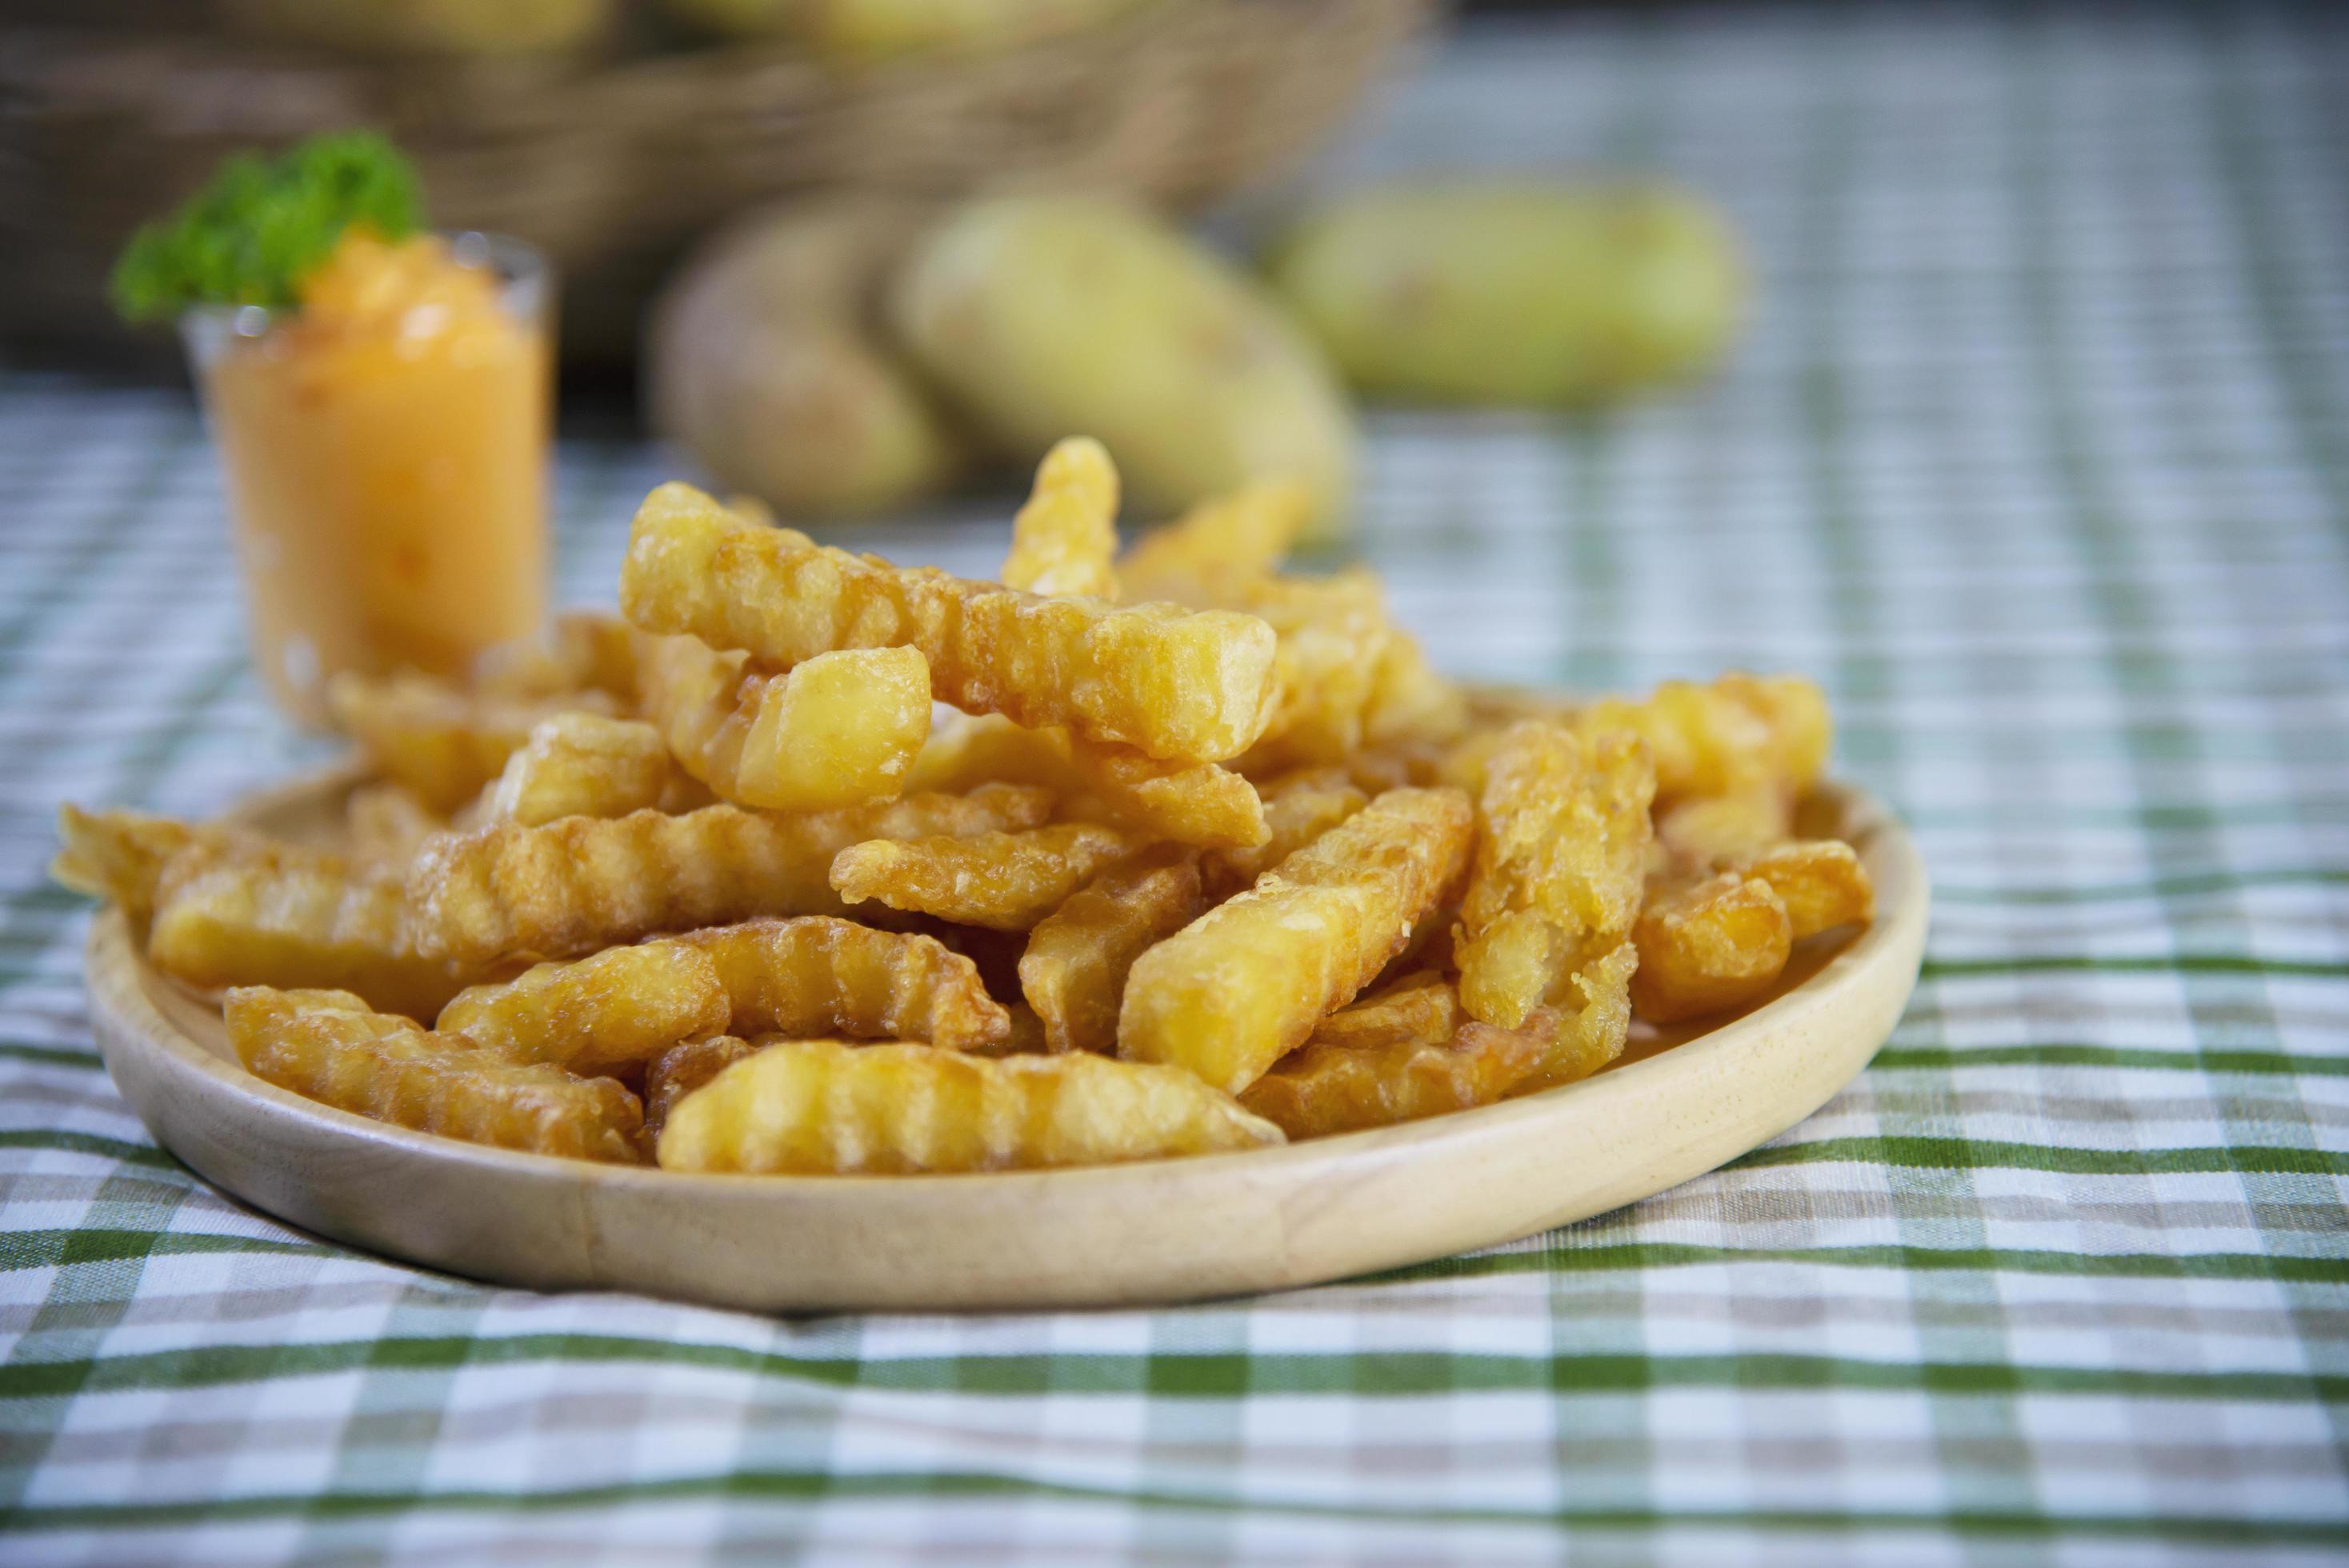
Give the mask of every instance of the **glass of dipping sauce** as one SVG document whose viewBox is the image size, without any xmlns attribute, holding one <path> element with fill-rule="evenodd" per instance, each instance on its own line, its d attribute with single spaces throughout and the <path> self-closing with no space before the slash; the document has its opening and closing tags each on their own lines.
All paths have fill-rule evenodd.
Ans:
<svg viewBox="0 0 2349 1568">
<path fill-rule="evenodd" d="M 420 234 L 391 242 L 355 230 L 298 285 L 296 308 L 205 307 L 186 314 L 181 326 L 222 465 L 245 586 L 254 659 L 275 702 L 290 717 L 315 727 L 326 726 L 326 681 L 344 670 L 380 675 L 402 668 L 460 676 L 482 649 L 534 635 L 545 613 L 554 288 L 545 263 L 532 248 L 502 236 Z"/>
</svg>

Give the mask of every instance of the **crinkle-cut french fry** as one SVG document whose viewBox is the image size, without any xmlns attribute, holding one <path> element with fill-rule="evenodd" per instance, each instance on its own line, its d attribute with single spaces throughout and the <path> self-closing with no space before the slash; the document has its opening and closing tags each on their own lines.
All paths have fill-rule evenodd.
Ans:
<svg viewBox="0 0 2349 1568">
<path fill-rule="evenodd" d="M 690 636 L 651 639 L 643 662 L 644 703 L 682 767 L 722 797 L 738 804 L 781 810 L 825 810 L 890 799 L 898 795 L 929 730 L 932 707 L 927 663 L 912 648 L 854 649 L 820 655 L 781 674 L 763 671 L 739 653 L 719 653 Z"/>
<path fill-rule="evenodd" d="M 893 908 L 999 931 L 1028 931 L 1096 875 L 1142 848 L 1142 840 L 1121 830 L 1088 823 L 1066 823 L 1020 831 L 863 842 L 843 850 L 831 867 L 832 886 L 851 904 L 874 900 Z"/>
<path fill-rule="evenodd" d="M 926 935 L 880 931 L 841 918 L 760 919 L 683 934 L 669 941 L 705 953 L 713 960 L 730 1004 L 724 1031 L 741 1037 L 777 1033 L 801 1037 L 837 1035 L 932 1043 L 947 1049 L 981 1049 L 1002 1041 L 1011 1030 L 1004 1008 L 990 997 L 973 962 Z"/>
<path fill-rule="evenodd" d="M 683 633 L 786 666 L 836 648 L 912 645 L 927 657 L 935 696 L 968 712 L 999 712 L 1028 727 L 1067 725 L 1087 738 L 1134 746 L 1156 758 L 1210 762 L 1239 754 L 1264 728 L 1273 691 L 1274 634 L 1250 615 L 1153 605 L 1113 607 L 1091 599 L 1044 597 L 813 546 L 800 534 L 746 524 L 690 487 L 671 483 L 654 490 L 638 512 L 622 573 L 621 600 L 630 621 L 652 632 Z"/>
<path fill-rule="evenodd" d="M 1097 439 L 1081 437 L 1061 439 L 1047 454 L 1039 467 L 1030 497 L 1015 516 L 1011 548 L 999 575 L 1005 586 L 1043 595 L 1082 595 L 1111 601 L 1118 597 L 1119 584 L 1112 564 L 1116 552 L 1115 521 L 1119 501 L 1119 477 L 1109 454 Z"/>
<path fill-rule="evenodd" d="M 655 1145 L 669 1114 L 685 1097 L 705 1085 L 731 1065 L 756 1053 L 758 1047 L 737 1036 L 720 1035 L 682 1041 L 656 1057 L 647 1068 L 643 1099 L 645 1137 Z"/>
<path fill-rule="evenodd" d="M 633 706 L 636 693 L 637 632 L 620 617 L 597 612 L 566 612 L 555 617 L 543 635 L 490 649 L 477 660 L 472 674 L 473 689 L 488 696 L 523 699 L 554 697 L 590 690 L 605 692 L 626 708 Z"/>
<path fill-rule="evenodd" d="M 1758 998 L 1776 982 L 1789 959 L 1794 930 L 1785 904 L 1767 881 L 1730 871 L 1698 883 L 1665 888 L 1651 895 L 1634 929 L 1639 965 L 1630 981 L 1630 1000 L 1638 1015 L 1655 1023 L 1673 1022 L 1729 1009 Z"/>
<path fill-rule="evenodd" d="M 682 1039 L 725 1030 L 731 1014 L 728 992 L 709 954 L 678 942 L 613 947 L 578 961 L 539 964 L 511 981 L 471 987 L 452 999 L 433 1026 L 441 1033 L 461 1033 L 484 1050 L 507 1061 L 543 1063 L 584 1075 L 614 1073 L 632 1064 L 643 1063 Z"/>
<path fill-rule="evenodd" d="M 1278 1130 L 1185 1073 L 1079 1053 L 987 1058 L 916 1045 L 776 1040 L 723 1071 L 669 1111 L 658 1142 L 659 1164 L 669 1170 L 772 1173 L 954 1172 L 1086 1165 L 1257 1148 L 1284 1141 Z"/>
<path fill-rule="evenodd" d="M 1202 607 L 1222 606 L 1279 567 L 1303 531 L 1312 509 L 1311 496 L 1304 486 L 1286 480 L 1256 483 L 1201 503 L 1143 537 L 1118 562 L 1117 573 L 1130 600 L 1165 601 Z"/>
<path fill-rule="evenodd" d="M 1734 861 L 1731 869 L 1748 878 L 1766 882 L 1778 895 L 1787 911 L 1792 937 L 1797 941 L 1847 923 L 1865 923 L 1873 918 L 1874 905 L 1872 880 L 1854 848 L 1839 841 L 1791 841 Z"/>
<path fill-rule="evenodd" d="M 1323 1016 L 1354 998 L 1407 941 L 1414 923 L 1454 883 L 1468 860 L 1475 813 L 1458 790 L 1392 790 L 1278 864 L 1254 885 L 1142 954 L 1130 970 L 1118 1030 L 1121 1057 L 1185 1067 L 1216 1088 L 1237 1093 L 1307 1038 Z"/>
<path fill-rule="evenodd" d="M 1607 698 L 1580 710 L 1576 727 L 1587 735 L 1608 729 L 1630 728 L 1647 741 L 1654 761 L 1660 798 L 1669 800 L 1690 795 L 1720 795 L 1766 783 L 1796 797 L 1816 783 L 1831 747 L 1832 723 L 1824 694 L 1806 678 L 1731 673 L 1709 684 L 1667 681 L 1644 699 Z"/>
<path fill-rule="evenodd" d="M 594 689 L 524 699 L 471 692 L 428 676 L 408 674 L 378 678 L 346 672 L 328 682 L 327 699 L 336 725 L 351 737 L 379 772 L 414 790 L 429 808 L 447 813 L 470 800 L 499 775 L 508 758 L 526 743 L 533 725 L 555 713 L 575 709 L 611 715 L 618 707 L 610 694 Z"/>
<path fill-rule="evenodd" d="M 1534 1035 L 1471 1025 L 1455 1038 L 1433 1041 L 1406 1037 L 1362 1046 L 1316 1039 L 1273 1067 L 1240 1094 L 1241 1105 L 1281 1128 L 1294 1140 L 1395 1124 L 1479 1107 L 1504 1099 L 1537 1068 L 1545 1043 Z"/>
<path fill-rule="evenodd" d="M 1643 891 L 1654 780 L 1643 745 L 1630 732 L 1605 732 L 1586 740 L 1560 726 L 1532 719 L 1513 727 L 1487 763 L 1475 864 L 1461 907 L 1460 935 L 1455 944 L 1464 1006 L 1478 1021 L 1507 1028 L 1521 1027 L 1533 1009 L 1565 996 L 1569 978 L 1584 963 L 1619 944 L 1637 917 Z"/>
<path fill-rule="evenodd" d="M 217 844 L 229 837 L 227 830 L 144 813 L 115 810 L 90 811 L 67 802 L 60 806 L 57 820 L 60 848 L 49 869 L 52 879 L 72 891 L 113 902 L 136 923 L 144 923 L 151 913 L 165 864 L 195 843 Z"/>
<path fill-rule="evenodd" d="M 224 1008 L 230 1040 L 244 1068 L 267 1082 L 337 1109 L 428 1133 L 539 1153 L 624 1163 L 640 1163 L 641 1108 L 636 1096 L 610 1078 L 579 1078 L 545 1065 L 513 1063 L 477 1048 L 462 1037 L 434 1034 L 409 1021 L 370 1012 L 361 998 L 346 992 L 253 987 L 231 989 Z"/>
<path fill-rule="evenodd" d="M 1260 789 L 1267 838 L 1257 845 L 1215 850 L 1203 861 L 1203 876 L 1209 897 L 1217 902 L 1253 884 L 1261 874 L 1361 810 L 1369 802 L 1370 795 L 1353 784 L 1340 769 L 1298 769 L 1269 779 Z"/>
<path fill-rule="evenodd" d="M 1738 859 L 1758 854 L 1790 837 L 1795 813 L 1795 799 L 1790 791 L 1772 781 L 1744 786 L 1726 794 L 1689 796 L 1659 807 L 1655 813 L 1655 831 L 1669 867 L 1682 874 L 1701 874 Z"/>
<path fill-rule="evenodd" d="M 1099 820 L 1144 834 L 1205 848 L 1257 844 L 1266 835 L 1263 805 L 1248 779 L 1219 766 L 1161 761 L 1133 748 L 1079 740 L 1063 728 L 1028 729 L 997 715 L 964 716 L 933 733 L 911 771 L 906 789 L 959 790 L 993 779 L 1050 787 L 1066 797 L 1065 813 L 1086 820 Z"/>
<path fill-rule="evenodd" d="M 1589 1076 L 1616 1059 L 1625 1047 L 1631 1014 L 1630 985 L 1640 957 L 1632 942 L 1627 939 L 1609 951 L 1588 961 L 1574 972 L 1566 996 L 1530 1014 L 1522 1031 L 1543 1042 L 1543 1057 L 1534 1074 L 1518 1086 L 1521 1093 L 1553 1087 Z M 1473 1022 L 1464 1026 L 1463 1036 L 1491 1026 Z"/>
<path fill-rule="evenodd" d="M 512 754 L 485 798 L 488 818 L 533 827 L 569 816 L 612 818 L 658 806 L 666 795 L 672 769 L 668 750 L 658 730 L 649 724 L 585 712 L 566 712 L 543 718 L 532 727 L 525 744 Z"/>
<path fill-rule="evenodd" d="M 1112 1053 L 1115 1048 L 1119 1008 L 1128 971 L 1142 952 L 1197 917 L 1204 908 L 1197 851 L 1165 843 L 1103 872 L 1035 926 L 1017 968 L 1023 994 L 1040 1017 L 1049 1050 Z"/>
<path fill-rule="evenodd" d="M 1459 1006 L 1455 985 L 1442 974 L 1426 969 L 1403 975 L 1391 985 L 1322 1019 L 1308 1044 L 1361 1047 L 1405 1044 L 1442 1045 L 1452 1041 L 1467 1019 Z"/>
<path fill-rule="evenodd" d="M 428 1020 L 463 986 L 487 977 L 479 967 L 419 954 L 405 931 L 407 912 L 399 874 L 358 867 L 338 855 L 215 830 L 166 863 L 157 884 L 147 954 L 158 969 L 202 990 L 251 985 L 295 988 L 329 988 L 358 993 L 378 1009 Z"/>
<path fill-rule="evenodd" d="M 352 858 L 371 866 L 394 869 L 404 868 L 427 838 L 450 829 L 448 819 L 426 807 L 407 786 L 387 781 L 357 786 L 345 799 L 345 832 Z"/>
<path fill-rule="evenodd" d="M 1050 815 L 1049 791 L 990 785 L 961 797 L 929 795 L 841 811 L 786 817 L 719 804 L 678 816 L 646 810 L 617 819 L 569 818 L 532 829 L 507 823 L 429 844 L 408 873 L 411 926 L 421 952 L 473 962 L 522 954 L 564 957 L 647 934 L 774 914 L 838 913 L 843 906 L 827 879 L 833 857 L 849 845 L 871 839 L 989 831 L 1033 826 Z"/>
</svg>

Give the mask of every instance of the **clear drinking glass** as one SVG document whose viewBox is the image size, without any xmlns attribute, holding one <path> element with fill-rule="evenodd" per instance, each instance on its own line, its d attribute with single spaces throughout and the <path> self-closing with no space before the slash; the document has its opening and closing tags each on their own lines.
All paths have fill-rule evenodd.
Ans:
<svg viewBox="0 0 2349 1568">
<path fill-rule="evenodd" d="M 381 274 L 343 278 L 330 305 L 306 293 L 303 308 L 212 307 L 188 312 L 181 327 L 222 463 L 245 585 L 254 660 L 279 707 L 302 724 L 327 725 L 325 683 L 340 671 L 460 673 L 482 649 L 535 634 L 546 610 L 548 480 L 554 371 L 554 280 L 538 252 L 508 237 L 463 232 L 446 237 L 447 253 L 421 269 L 381 262 Z M 450 262 L 494 275 L 491 292 L 448 268 Z M 369 257 L 414 258 L 418 251 L 377 245 Z"/>
</svg>

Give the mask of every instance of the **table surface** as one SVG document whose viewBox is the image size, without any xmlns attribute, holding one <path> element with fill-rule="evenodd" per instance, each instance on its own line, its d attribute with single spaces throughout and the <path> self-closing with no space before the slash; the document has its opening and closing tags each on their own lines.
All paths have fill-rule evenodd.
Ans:
<svg viewBox="0 0 2349 1568">
<path fill-rule="evenodd" d="M 2349 33 L 2336 14 L 1883 10 L 1591 18 L 1554 32 L 1479 32 L 1452 49 L 1319 178 L 1418 167 L 1605 161 L 1671 169 L 1724 201 L 1749 236 L 1762 290 L 1755 330 L 1724 378 L 1700 395 L 1591 425 L 1534 416 L 1374 418 L 1364 546 L 1444 663 L 1485 676 L 1617 687 L 1737 664 L 1816 673 L 1842 715 L 1841 766 L 1908 815 L 1937 874 L 1939 912 L 1917 999 L 1871 1070 L 1815 1118 L 1731 1168 L 1630 1209 L 1513 1246 L 1331 1288 L 1164 1313 L 781 1321 L 613 1297 L 495 1291 L 319 1243 L 224 1199 L 153 1147 L 98 1066 L 78 985 L 84 905 L 42 880 L 60 798 L 203 811 L 317 755 L 271 718 L 245 666 L 213 468 L 182 398 L 17 375 L 0 384 L 0 1558 L 36 1562 L 474 1555 L 638 1563 L 806 1549 L 812 1559 L 1607 1561 L 2336 1561 L 2349 1533 Z M 567 599 L 607 603 L 630 505 L 680 459 L 624 440 L 579 438 L 562 450 L 561 576 Z M 888 530 L 883 549 L 985 571 L 1002 542 L 996 527 L 939 520 Z"/>
</svg>

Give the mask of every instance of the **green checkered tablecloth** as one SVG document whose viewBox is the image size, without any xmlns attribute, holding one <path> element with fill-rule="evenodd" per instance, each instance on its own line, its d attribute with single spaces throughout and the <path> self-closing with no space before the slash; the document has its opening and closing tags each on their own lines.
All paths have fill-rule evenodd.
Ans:
<svg viewBox="0 0 2349 1568">
<path fill-rule="evenodd" d="M 2306 1562 L 2349 1545 L 2349 29 L 2337 11 L 1998 13 L 1906 7 L 1591 17 L 1556 32 L 1474 33 L 1322 172 L 1611 159 L 1675 170 L 1734 211 L 1762 280 L 1756 331 L 1718 386 L 1612 421 L 1388 415 L 1374 418 L 1364 547 L 1445 663 L 1485 676 L 1615 686 L 1739 664 L 1816 672 L 1843 715 L 1842 764 L 1914 822 L 1939 882 L 1936 924 L 1917 999 L 1873 1068 L 1810 1121 L 1723 1171 L 1620 1212 L 1509 1247 L 1322 1290 L 1161 1313 L 774 1320 L 612 1296 L 536 1296 L 419 1272 L 299 1235 L 213 1191 L 155 1148 L 99 1070 L 79 988 L 84 909 L 41 877 L 60 798 L 202 811 L 316 757 L 272 719 L 246 668 L 212 464 L 181 397 L 15 374 L 0 388 L 0 1561 L 123 1563 L 374 1558 L 643 1563 L 724 1555 L 1022 1561 Z M 627 511 L 673 459 L 590 432 L 563 447 L 561 576 L 569 599 L 608 603 Z M 882 548 L 967 569 L 990 566 L 1002 535 L 938 519 L 890 530 Z"/>
</svg>

